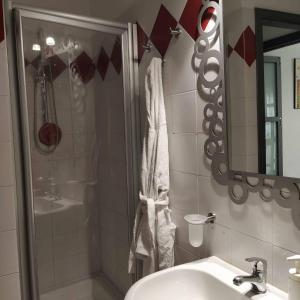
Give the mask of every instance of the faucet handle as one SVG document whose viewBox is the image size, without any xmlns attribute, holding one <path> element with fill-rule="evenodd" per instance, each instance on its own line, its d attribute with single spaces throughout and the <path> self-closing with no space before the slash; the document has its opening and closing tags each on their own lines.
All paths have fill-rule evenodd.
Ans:
<svg viewBox="0 0 300 300">
<path fill-rule="evenodd" d="M 253 272 L 258 272 L 262 273 L 267 274 L 267 261 L 265 259 L 257 257 L 249 257 L 251 258 L 246 258 L 246 261 L 249 262 L 254 262 Z M 262 269 L 260 269 L 258 265 L 261 263 L 262 265 Z"/>
</svg>

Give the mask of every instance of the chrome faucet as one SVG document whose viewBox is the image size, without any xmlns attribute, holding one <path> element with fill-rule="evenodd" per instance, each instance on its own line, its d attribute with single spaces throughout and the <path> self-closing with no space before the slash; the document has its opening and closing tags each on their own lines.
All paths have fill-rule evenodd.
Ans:
<svg viewBox="0 0 300 300">
<path fill-rule="evenodd" d="M 264 259 L 256 257 L 251 257 L 253 258 L 246 258 L 247 263 L 248 262 L 254 262 L 254 265 L 252 274 L 247 276 L 238 276 L 233 279 L 233 283 L 238 286 L 239 286 L 245 282 L 247 282 L 251 283 L 252 287 L 252 291 L 257 294 L 261 294 L 266 293 L 267 289 L 266 287 L 267 267 L 267 261 Z"/>
</svg>

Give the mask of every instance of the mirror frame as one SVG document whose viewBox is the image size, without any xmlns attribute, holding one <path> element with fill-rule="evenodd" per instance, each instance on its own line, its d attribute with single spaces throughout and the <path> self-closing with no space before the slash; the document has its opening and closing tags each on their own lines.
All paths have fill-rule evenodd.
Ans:
<svg viewBox="0 0 300 300">
<path fill-rule="evenodd" d="M 204 151 L 205 155 L 211 162 L 211 171 L 214 178 L 220 185 L 227 185 L 230 198 L 237 204 L 242 204 L 246 202 L 250 192 L 254 193 L 258 193 L 261 199 L 266 202 L 270 202 L 274 200 L 282 207 L 287 208 L 291 208 L 297 199 L 299 203 L 299 189 L 300 179 L 267 175 L 247 172 L 229 170 L 226 123 L 226 109 L 224 59 L 225 55 L 224 43 L 223 0 L 204 0 L 199 16 L 198 23 L 199 38 L 195 41 L 194 62 L 195 66 L 197 58 L 200 62 L 197 67 L 198 79 L 197 84 L 199 93 L 203 101 L 208 102 L 205 106 L 203 112 L 204 116 L 203 127 L 208 136 L 204 146 Z M 203 15 L 210 8 L 215 9 L 215 25 L 213 29 L 206 32 L 201 26 Z M 217 76 L 211 81 L 206 79 L 205 74 L 209 67 L 209 59 L 218 60 L 219 68 Z M 262 31 L 257 28 L 262 25 L 261 14 L 256 14 L 255 27 L 257 44 L 262 41 Z M 210 40 L 215 40 L 218 39 L 220 46 L 218 51 Z M 261 88 L 261 83 L 257 86 Z M 298 218 L 294 214 L 293 217 Z"/>
</svg>

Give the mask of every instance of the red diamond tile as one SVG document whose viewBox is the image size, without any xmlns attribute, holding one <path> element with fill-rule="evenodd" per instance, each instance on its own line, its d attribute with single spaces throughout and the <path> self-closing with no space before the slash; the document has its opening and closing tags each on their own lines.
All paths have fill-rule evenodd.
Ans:
<svg viewBox="0 0 300 300">
<path fill-rule="evenodd" d="M 120 37 L 117 37 L 112 51 L 111 57 L 111 61 L 117 72 L 118 73 L 122 72 L 121 71 L 122 65 L 122 47 Z"/>
<path fill-rule="evenodd" d="M 239 54 L 242 59 L 244 59 L 245 55 L 245 48 L 244 33 L 242 33 L 234 48 L 235 51 Z"/>
<path fill-rule="evenodd" d="M 5 37 L 4 30 L 4 24 L 3 9 L 2 1 L 0 1 L 0 42 L 2 42 L 3 41 Z"/>
<path fill-rule="evenodd" d="M 199 35 L 197 27 L 198 23 L 198 18 L 200 11 L 201 10 L 203 1 L 201 0 L 188 0 L 184 9 L 181 17 L 179 22 L 194 40 L 196 40 L 197 39 Z M 210 8 L 208 9 L 207 9 L 203 16 L 202 21 L 202 26 L 203 30 L 205 30 L 208 24 L 211 19 L 214 12 L 214 8 Z M 215 2 L 219 2 L 220 1 L 216 0 Z"/>
<path fill-rule="evenodd" d="M 228 59 L 230 57 L 234 49 L 232 48 L 230 44 L 228 44 L 227 47 L 227 53 Z"/>
<path fill-rule="evenodd" d="M 198 37 L 198 29 L 197 31 L 198 17 L 199 13 L 202 6 L 202 0 L 188 0 L 184 9 L 181 17 L 179 22 L 195 41 Z"/>
<path fill-rule="evenodd" d="M 248 65 L 251 66 L 256 59 L 256 40 L 255 35 L 250 26 L 248 26 L 244 32 L 245 51 L 245 60 Z"/>
<path fill-rule="evenodd" d="M 58 55 L 53 55 L 55 56 L 52 56 L 47 59 L 50 65 L 50 69 L 48 68 L 46 68 L 46 74 L 54 80 L 67 68 L 66 64 L 63 61 Z M 41 56 L 39 55 L 30 63 L 37 69 L 38 69 Z"/>
<path fill-rule="evenodd" d="M 165 5 L 161 5 L 154 27 L 150 36 L 150 38 L 152 42 L 160 53 L 162 57 L 164 57 L 172 37 L 170 33 L 170 28 L 176 28 L 177 24 L 177 22 L 174 18 L 164 6 Z"/>
<path fill-rule="evenodd" d="M 149 39 L 148 37 L 140 25 L 137 22 L 137 31 L 138 49 L 138 63 L 140 63 L 145 51 L 143 45 L 147 45 Z"/>
<path fill-rule="evenodd" d="M 109 58 L 105 51 L 103 47 L 102 47 L 100 52 L 97 64 L 97 69 L 103 80 L 105 79 L 105 78 L 109 63 Z"/>
<path fill-rule="evenodd" d="M 95 71 L 95 65 L 90 57 L 84 51 L 70 64 L 71 69 L 73 69 L 75 68 L 81 78 L 82 82 L 86 84 L 87 83 L 93 78 Z"/>
</svg>

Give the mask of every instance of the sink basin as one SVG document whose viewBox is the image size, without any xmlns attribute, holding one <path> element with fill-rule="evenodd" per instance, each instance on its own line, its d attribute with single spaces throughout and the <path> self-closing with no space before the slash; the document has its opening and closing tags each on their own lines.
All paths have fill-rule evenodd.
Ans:
<svg viewBox="0 0 300 300">
<path fill-rule="evenodd" d="M 245 275 L 246 273 L 216 257 L 199 260 L 188 264 L 181 265 L 155 273 L 144 278 L 135 283 L 130 289 L 126 295 L 125 300 L 167 300 L 221 300 L 247 300 L 251 299 L 256 300 L 288 300 L 287 294 L 268 284 L 268 292 L 260 295 L 251 295 L 250 291 L 251 287 L 251 283 L 245 283 L 238 287 L 233 284 L 233 278 L 238 275 Z"/>
</svg>

